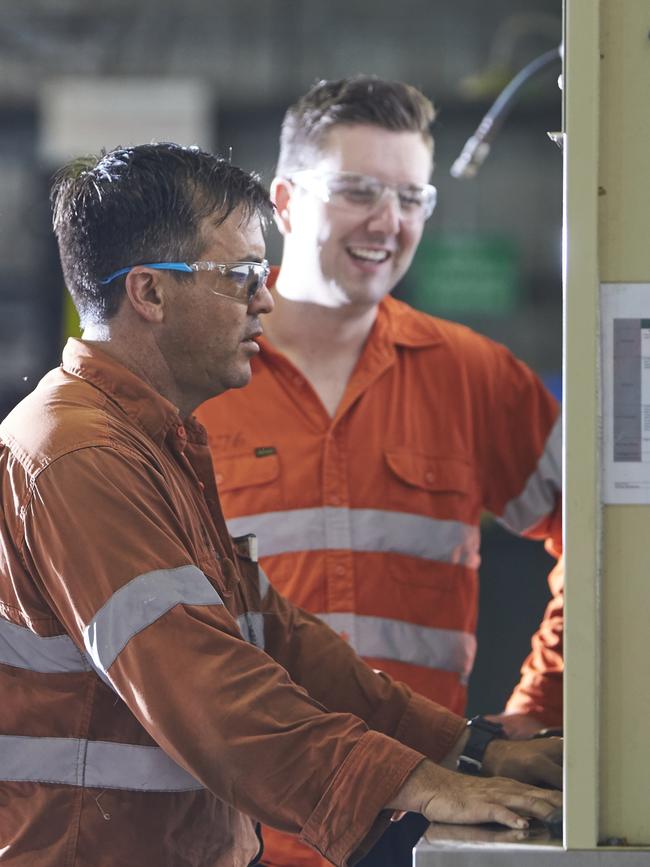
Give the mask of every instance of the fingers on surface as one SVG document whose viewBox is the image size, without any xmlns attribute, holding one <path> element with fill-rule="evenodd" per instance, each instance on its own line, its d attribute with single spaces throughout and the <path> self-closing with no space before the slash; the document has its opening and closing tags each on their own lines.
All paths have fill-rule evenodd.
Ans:
<svg viewBox="0 0 650 867">
<path fill-rule="evenodd" d="M 487 818 L 481 821 L 493 822 L 503 825 L 512 829 L 524 829 L 528 828 L 528 820 L 514 810 L 502 804 L 494 804 L 489 806 Z"/>
<path fill-rule="evenodd" d="M 561 806 L 562 801 L 560 793 L 551 791 L 545 792 L 539 790 L 539 793 L 517 796 L 508 801 L 508 806 L 520 815 L 540 819 L 544 819 L 557 807 Z"/>
</svg>

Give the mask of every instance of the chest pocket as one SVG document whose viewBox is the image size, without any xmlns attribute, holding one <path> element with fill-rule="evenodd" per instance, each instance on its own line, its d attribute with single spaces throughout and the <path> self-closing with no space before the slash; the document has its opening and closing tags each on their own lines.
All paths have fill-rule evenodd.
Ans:
<svg viewBox="0 0 650 867">
<path fill-rule="evenodd" d="M 418 596 L 421 606 L 432 612 L 436 611 L 445 618 L 430 625 L 451 626 L 447 621 L 450 613 L 449 591 L 465 604 L 475 591 L 475 577 L 471 571 L 478 566 L 478 509 L 476 501 L 476 486 L 471 464 L 460 457 L 441 457 L 415 452 L 405 446 L 385 450 L 385 460 L 389 469 L 387 497 L 390 509 L 413 517 L 413 523 L 406 524 L 401 534 L 399 548 L 406 555 L 412 549 L 412 557 L 390 559 L 388 572 L 395 581 L 427 592 Z"/>
<path fill-rule="evenodd" d="M 283 500 L 281 484 L 279 455 L 275 452 L 258 456 L 251 451 L 242 454 L 220 455 L 215 458 L 215 476 L 220 497 L 226 519 L 243 515 L 277 510 L 283 507 Z"/>
<path fill-rule="evenodd" d="M 440 457 L 415 452 L 406 447 L 397 447 L 385 450 L 385 460 L 391 472 L 388 495 L 391 505 L 403 511 L 428 515 L 435 517 L 469 521 L 474 517 L 471 513 L 472 488 L 474 488 L 472 468 L 469 462 L 459 457 Z"/>
</svg>

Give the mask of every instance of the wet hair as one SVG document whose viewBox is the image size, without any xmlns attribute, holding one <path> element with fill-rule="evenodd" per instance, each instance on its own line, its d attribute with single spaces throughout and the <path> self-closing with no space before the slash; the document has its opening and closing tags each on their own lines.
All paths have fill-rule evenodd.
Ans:
<svg viewBox="0 0 650 867">
<path fill-rule="evenodd" d="M 416 88 L 403 82 L 385 80 L 372 76 L 360 75 L 347 79 L 319 81 L 286 112 L 282 126 L 277 174 L 284 175 L 309 167 L 324 146 L 328 132 L 337 125 L 372 125 L 388 130 L 420 133 L 425 143 L 433 149 L 431 127 L 435 117 L 435 110 L 430 100 Z"/>
<path fill-rule="evenodd" d="M 64 278 L 83 325 L 102 323 L 115 315 L 125 294 L 125 276 L 104 285 L 100 280 L 122 267 L 160 261 L 193 261 L 200 256 L 205 243 L 201 230 L 202 221 L 209 217 L 217 227 L 237 208 L 241 208 L 243 222 L 258 217 L 264 227 L 272 215 L 272 205 L 257 176 L 244 171 L 226 160 L 193 147 L 186 147 L 171 143 L 157 143 L 116 149 L 98 156 L 79 158 L 57 173 L 52 187 L 53 227 L 58 243 Z M 170 272 L 178 279 L 186 279 L 187 275 Z"/>
</svg>

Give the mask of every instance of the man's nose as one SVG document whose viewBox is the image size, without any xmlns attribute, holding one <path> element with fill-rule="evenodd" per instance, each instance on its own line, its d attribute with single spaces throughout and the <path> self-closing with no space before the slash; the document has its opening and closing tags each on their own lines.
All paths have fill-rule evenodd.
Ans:
<svg viewBox="0 0 650 867">
<path fill-rule="evenodd" d="M 396 191 L 387 187 L 384 191 L 379 201 L 371 214 L 368 222 L 369 228 L 389 234 L 396 234 L 400 231 L 401 217 L 401 208 L 398 195 Z"/>
<path fill-rule="evenodd" d="M 248 307 L 248 311 L 256 315 L 270 313 L 274 307 L 274 300 L 269 288 L 265 285 L 256 292 Z"/>
</svg>

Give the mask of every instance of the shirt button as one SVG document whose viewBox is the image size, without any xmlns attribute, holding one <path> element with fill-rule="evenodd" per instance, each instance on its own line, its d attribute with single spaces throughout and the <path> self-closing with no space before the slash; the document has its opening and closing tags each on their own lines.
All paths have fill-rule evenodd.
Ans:
<svg viewBox="0 0 650 867">
<path fill-rule="evenodd" d="M 346 574 L 346 570 L 345 566 L 341 565 L 337 565 L 335 569 L 335 574 L 339 576 L 342 576 Z"/>
<path fill-rule="evenodd" d="M 179 425 L 176 430 L 178 437 L 183 439 L 186 438 L 186 431 L 184 427 L 185 426 Z"/>
<path fill-rule="evenodd" d="M 223 481 L 223 475 L 220 473 L 216 473 L 215 478 L 217 484 L 221 484 Z"/>
<path fill-rule="evenodd" d="M 199 486 L 202 491 L 206 490 L 205 489 L 205 484 L 201 481 L 199 481 Z"/>
<path fill-rule="evenodd" d="M 428 483 L 432 483 L 435 479 L 435 475 L 433 471 L 427 471 L 425 475 L 425 481 Z"/>
</svg>

